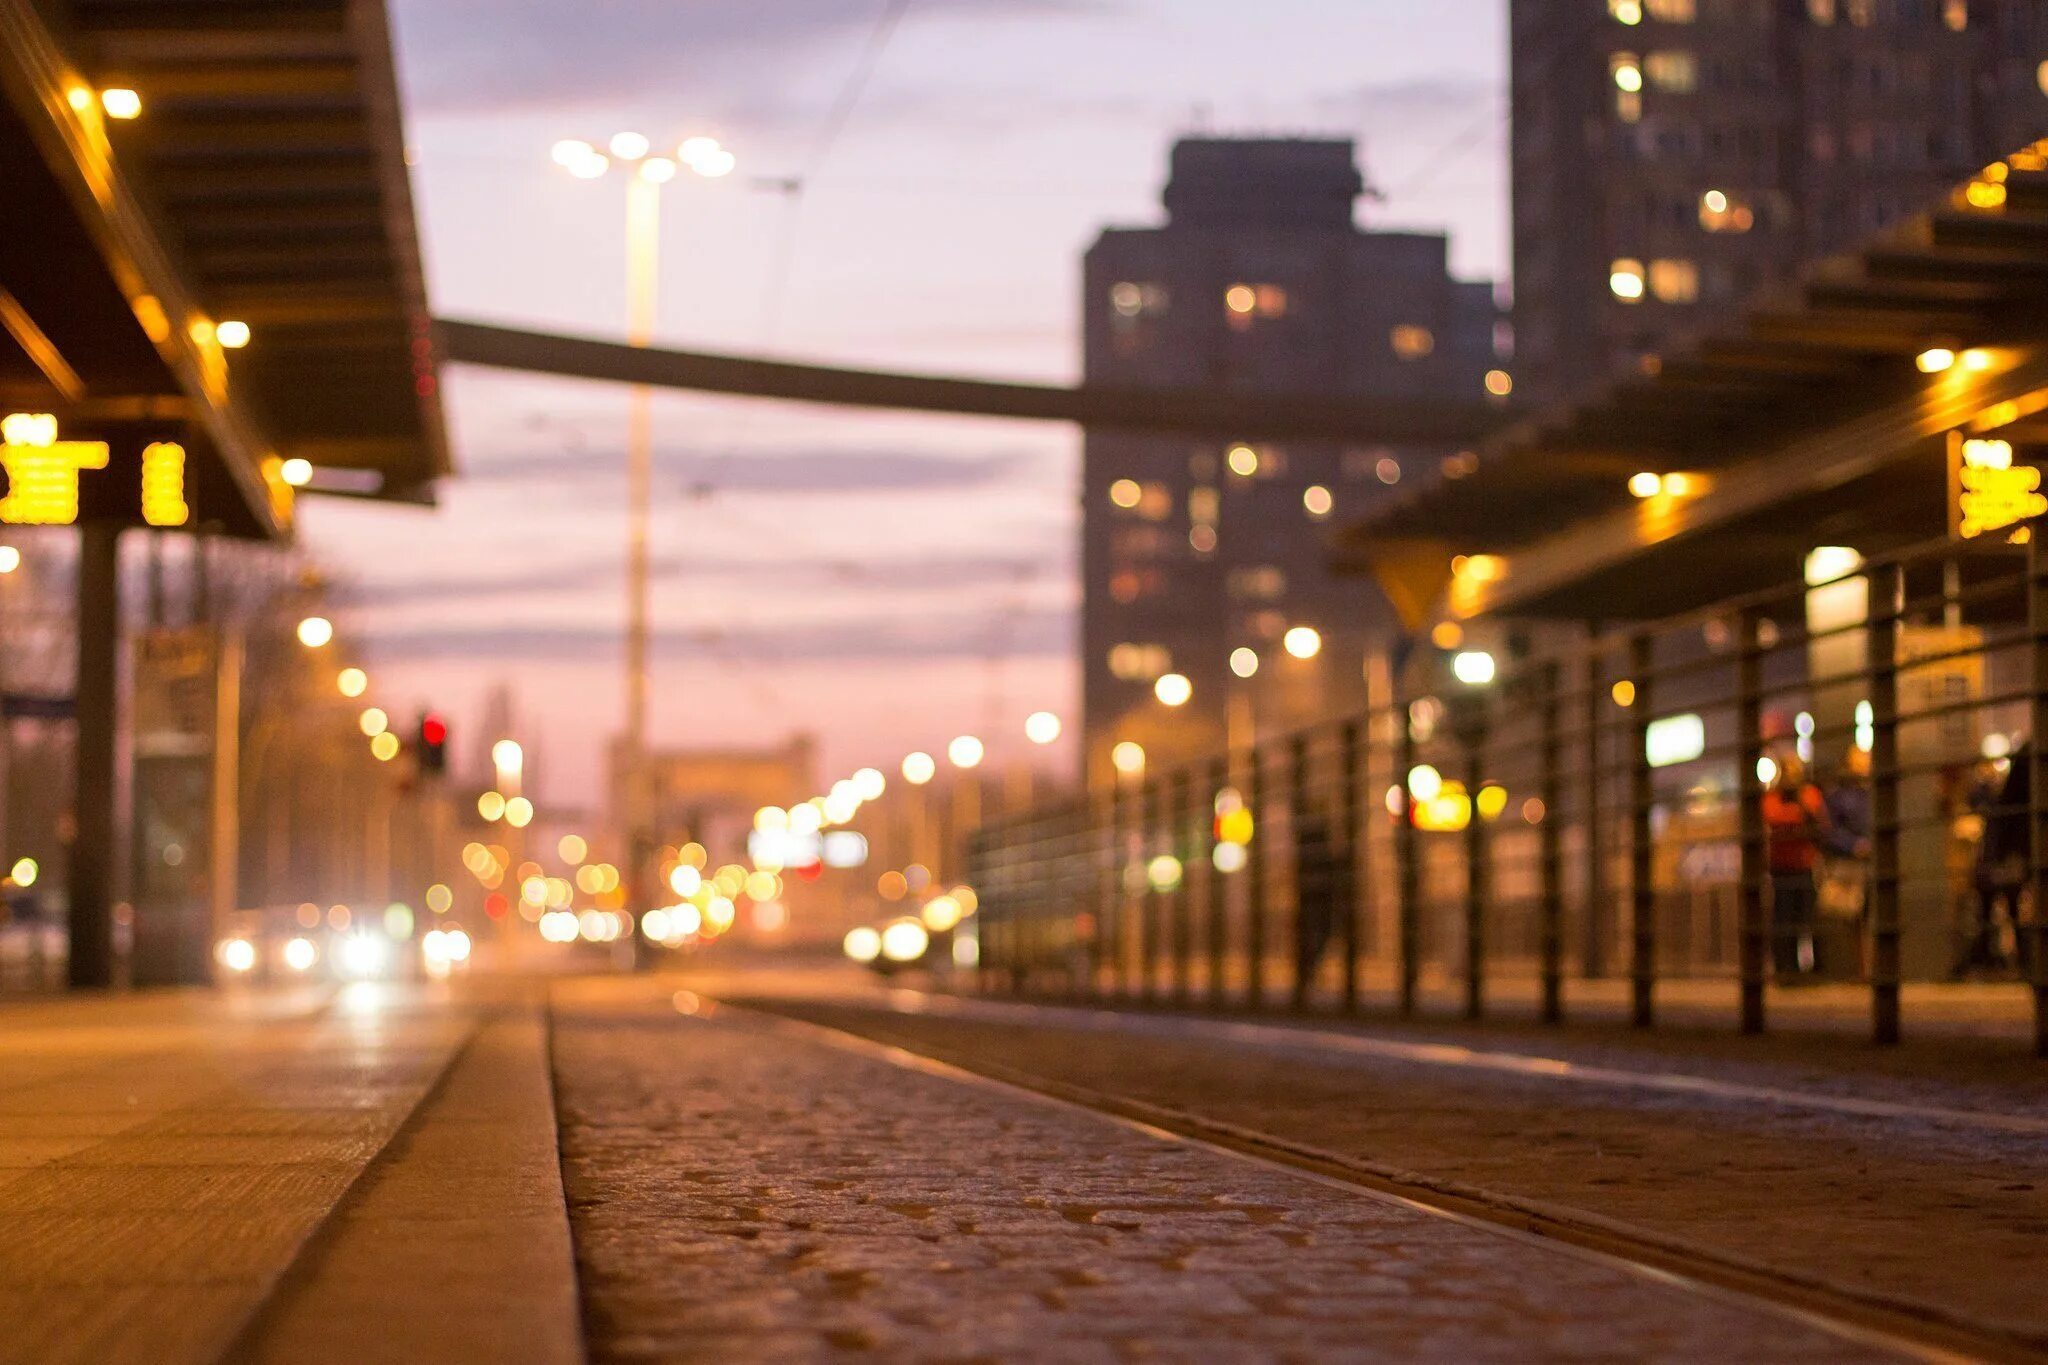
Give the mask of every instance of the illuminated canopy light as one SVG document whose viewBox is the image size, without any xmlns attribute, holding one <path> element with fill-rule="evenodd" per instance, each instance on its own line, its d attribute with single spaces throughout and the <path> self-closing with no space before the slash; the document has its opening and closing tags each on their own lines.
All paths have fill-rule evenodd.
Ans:
<svg viewBox="0 0 2048 1365">
<path fill-rule="evenodd" d="M 1648 499 L 1656 497 L 1662 492 L 1663 482 L 1662 476 L 1656 473 L 1647 471 L 1638 473 L 1631 477 L 1628 484 L 1629 492 L 1638 499 Z"/>
<path fill-rule="evenodd" d="M 524 797 L 513 797 L 506 801 L 504 815 L 506 822 L 515 828 L 523 828 L 530 824 L 534 817 L 535 811 L 531 801 Z"/>
<path fill-rule="evenodd" d="M 1322 639 L 1318 631 L 1309 626 L 1297 626 L 1288 630 L 1283 637 L 1283 646 L 1288 654 L 1295 658 L 1304 660 L 1313 659 L 1322 651 Z"/>
<path fill-rule="evenodd" d="M 1645 760 L 1651 768 L 1669 767 L 1699 759 L 1705 752 L 1706 736 L 1703 718 L 1696 714 L 1683 714 L 1650 721 L 1645 734 Z"/>
<path fill-rule="evenodd" d="M 1452 661 L 1452 672 L 1459 682 L 1475 687 L 1489 685 L 1495 680 L 1497 668 L 1494 656 L 1486 651 L 1465 651 L 1455 655 Z"/>
<path fill-rule="evenodd" d="M 622 160 L 635 161 L 647 155 L 651 148 L 650 140 L 642 134 L 628 131 L 619 133 L 610 138 L 609 149 L 612 155 Z"/>
<path fill-rule="evenodd" d="M 936 773 L 936 761 L 929 754 L 919 751 L 906 756 L 901 765 L 901 770 L 905 780 L 913 785 L 922 786 L 932 781 Z"/>
<path fill-rule="evenodd" d="M 523 747 L 517 742 L 510 739 L 502 739 L 493 743 L 491 755 L 494 766 L 501 773 L 518 773 L 523 771 Z"/>
<path fill-rule="evenodd" d="M 957 767 L 964 769 L 972 769 L 980 765 L 985 756 L 985 747 L 979 739 L 973 736 L 959 736 L 948 745 L 948 759 Z"/>
<path fill-rule="evenodd" d="M 1154 690 L 1157 700 L 1169 707 L 1179 707 L 1185 704 L 1193 697 L 1192 682 L 1183 674 L 1169 673 L 1163 675 L 1155 682 Z"/>
<path fill-rule="evenodd" d="M 1257 651 L 1248 647 L 1240 647 L 1232 651 L 1230 658 L 1230 666 L 1233 673 L 1240 678 L 1249 679 L 1259 671 L 1260 661 Z"/>
<path fill-rule="evenodd" d="M 142 111 L 142 102 L 138 92 L 132 89 L 119 87 L 101 90 L 100 99 L 102 109 L 108 118 L 124 121 L 137 119 Z"/>
<path fill-rule="evenodd" d="M 1144 771 L 1146 763 L 1146 754 L 1142 746 L 1132 741 L 1124 741 L 1113 747 L 1111 754 L 1112 765 L 1117 771 L 1126 775 L 1137 775 Z"/>
<path fill-rule="evenodd" d="M 13 573 L 20 568 L 22 561 L 21 553 L 17 547 L 0 545 L 0 575 Z"/>
<path fill-rule="evenodd" d="M 1059 739 L 1063 731 L 1063 724 L 1057 715 L 1048 711 L 1039 711 L 1028 717 L 1025 723 L 1025 733 L 1028 740 L 1036 745 L 1050 745 Z"/>
<path fill-rule="evenodd" d="M 356 667 L 342 669 L 337 678 L 337 689 L 343 697 L 352 699 L 361 697 L 367 689 L 368 681 L 366 671 Z"/>
<path fill-rule="evenodd" d="M 1922 373 L 1933 374 L 1945 372 L 1954 367 L 1957 357 L 1953 349 L 1938 347 L 1923 351 L 1916 358 L 1916 366 Z"/>
<path fill-rule="evenodd" d="M 330 643 L 334 635 L 333 623 L 325 617 L 311 616 L 300 621 L 296 630 L 297 638 L 302 645 L 309 648 L 321 648 Z"/>
<path fill-rule="evenodd" d="M 279 477 L 286 484 L 294 488 L 303 488 L 311 483 L 314 471 L 311 462 L 303 458 L 296 457 L 283 461 L 279 468 Z"/>
<path fill-rule="evenodd" d="M 1413 800 L 1419 803 L 1425 803 L 1436 799 L 1443 789 L 1443 779 L 1437 769 L 1429 765 L 1418 765 L 1409 772 L 1407 782 L 1408 793 Z"/>
<path fill-rule="evenodd" d="M 250 342 L 252 334 L 249 324 L 239 320 L 226 320 L 218 323 L 215 328 L 215 339 L 222 348 L 232 350 L 245 348 Z"/>
<path fill-rule="evenodd" d="M 656 158 L 645 159 L 639 166 L 639 173 L 642 179 L 652 184 L 664 184 L 673 180 L 678 172 L 676 163 L 665 158 Z"/>
</svg>

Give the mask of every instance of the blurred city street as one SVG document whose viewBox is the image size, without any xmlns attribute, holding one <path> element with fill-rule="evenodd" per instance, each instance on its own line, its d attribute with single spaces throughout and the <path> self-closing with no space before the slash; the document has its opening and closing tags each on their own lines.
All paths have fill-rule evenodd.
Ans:
<svg viewBox="0 0 2048 1365">
<path fill-rule="evenodd" d="M 2048 1219 L 2048 1109 L 2026 1063 L 1995 1047 L 1846 1054 L 1828 1041 L 1785 1037 L 1758 1051 L 1585 1025 L 1566 1034 L 1201 1018 L 974 1001 L 819 963 L 645 975 L 475 977 L 448 983 L 13 1005 L 1 1009 L 0 1292 L 20 1327 L 0 1343 L 7 1361 L 809 1359 L 863 1351 L 897 1359 L 1750 1359 L 2023 1358 L 2048 1338 L 2037 1238 Z"/>
<path fill-rule="evenodd" d="M 2048 1361 L 2048 0 L 5 0 L 0 0 L 0 1365 L 580 1365 L 584 1362 Z"/>
</svg>

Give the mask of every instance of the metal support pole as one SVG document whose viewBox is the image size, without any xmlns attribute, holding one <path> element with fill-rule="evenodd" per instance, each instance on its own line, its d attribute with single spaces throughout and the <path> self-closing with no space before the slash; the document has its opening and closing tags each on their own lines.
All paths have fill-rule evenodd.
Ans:
<svg viewBox="0 0 2048 1365">
<path fill-rule="evenodd" d="M 1484 730 L 1466 736 L 1464 758 L 1467 791 L 1474 804 L 1464 833 L 1466 880 L 1464 915 L 1464 955 L 1465 1017 L 1472 1021 L 1484 1017 L 1485 929 L 1486 902 L 1490 887 L 1490 866 L 1486 823 L 1478 813 L 1476 800 L 1483 782 Z"/>
<path fill-rule="evenodd" d="M 1648 729 L 1653 713 L 1654 638 L 1646 633 L 1633 637 L 1630 653 L 1635 693 L 1631 714 L 1631 744 L 1629 753 L 1631 838 L 1631 1022 L 1637 1028 L 1653 1026 L 1656 973 L 1656 901 L 1653 873 L 1652 811 L 1654 803 L 1654 773 L 1647 760 Z"/>
<path fill-rule="evenodd" d="M 1228 938 L 1228 874 L 1217 865 L 1211 840 L 1206 902 L 1208 966 L 1208 991 L 1210 1006 L 1221 1009 L 1228 1000 L 1227 974 Z M 1227 757 L 1214 762 L 1211 772 L 1210 790 L 1213 794 L 1222 792 L 1230 783 L 1230 763 Z"/>
<path fill-rule="evenodd" d="M 1349 879 L 1340 889 L 1343 901 L 1338 924 L 1342 949 L 1342 1010 L 1347 1014 L 1356 1013 L 1359 1001 L 1359 946 L 1369 884 L 1366 837 L 1364 830 L 1364 801 L 1363 734 L 1361 722 L 1353 721 L 1343 726 L 1340 739 L 1341 801 L 1343 832 L 1341 846 Z"/>
<path fill-rule="evenodd" d="M 1767 902 L 1766 834 L 1761 802 L 1752 787 L 1763 753 L 1761 683 L 1760 613 L 1752 609 L 1741 612 L 1737 618 L 1736 699 L 1736 769 L 1740 870 L 1738 945 L 1740 988 L 1740 1029 L 1743 1034 L 1761 1034 L 1766 1028 L 1766 987 L 1770 958 L 1770 926 Z"/>
<path fill-rule="evenodd" d="M 1602 655 L 1594 629 L 1589 625 L 1585 668 L 1583 703 L 1584 856 L 1585 864 L 1583 975 L 1591 980 L 1606 977 L 1609 965 L 1603 797 L 1602 736 L 1607 690 L 1603 685 Z"/>
<path fill-rule="evenodd" d="M 1870 782 L 1871 812 L 1871 868 L 1868 892 L 1872 941 L 1871 980 L 1873 1041 L 1886 1046 L 1900 1042 L 1901 914 L 1899 848 L 1900 782 L 1899 778 L 1897 637 L 1906 596 L 1903 567 L 1894 566 L 1871 574 L 1872 608 L 1868 630 L 1869 694 L 1873 721 Z"/>
<path fill-rule="evenodd" d="M 1170 845 L 1168 852 L 1177 859 L 1181 872 L 1169 898 L 1171 953 L 1171 989 L 1173 1004 L 1184 1007 L 1188 1003 L 1191 991 L 1192 925 L 1192 902 L 1189 873 L 1197 848 L 1192 827 L 1192 771 L 1182 767 L 1170 779 L 1169 813 Z"/>
<path fill-rule="evenodd" d="M 76 610 L 77 644 L 75 696 L 76 735 L 75 744 L 74 832 L 69 861 L 69 938 L 68 983 L 73 989 L 111 987 L 114 983 L 112 916 L 116 855 L 117 743 L 120 618 L 118 548 L 120 528 L 115 523 L 95 521 L 80 525 Z"/>
<path fill-rule="evenodd" d="M 1104 875 L 1102 923 L 1099 927 L 1108 961 L 1108 987 L 1112 998 L 1120 999 L 1125 995 L 1124 936 L 1124 911 L 1125 905 L 1124 868 L 1127 857 L 1124 829 L 1124 790 L 1120 780 L 1109 795 L 1109 849 Z"/>
<path fill-rule="evenodd" d="M 1294 964 L 1292 976 L 1291 1006 L 1298 1011 L 1305 1010 L 1309 1004 L 1313 983 L 1312 967 L 1302 949 L 1308 929 L 1303 902 L 1302 872 L 1304 868 L 1303 826 L 1309 815 L 1309 746 L 1306 734 L 1296 734 L 1289 743 L 1288 799 L 1290 810 L 1290 834 L 1293 851 L 1292 937 Z M 1326 837 L 1334 839 L 1335 831 L 1325 823 Z"/>
<path fill-rule="evenodd" d="M 2037 1056 L 2048 1057 L 2048 931 L 2048 857 L 2048 560 L 2039 541 L 2043 529 L 2037 526 L 2028 546 L 2028 599 L 2032 740 L 2026 749 L 2031 767 L 2029 790 L 2029 820 L 2031 847 L 2032 920 L 2024 929 L 2031 943 L 2029 978 L 2034 1003 L 2035 1049 Z"/>
<path fill-rule="evenodd" d="M 1542 701 L 1539 798 L 1545 810 L 1539 830 L 1541 1020 L 1547 1024 L 1563 1022 L 1563 989 L 1564 917 L 1562 829 L 1562 718 L 1561 671 L 1555 660 L 1544 664 L 1541 674 Z"/>
<path fill-rule="evenodd" d="M 1402 793 L 1401 816 L 1395 827 L 1394 845 L 1398 880 L 1398 1010 L 1403 1017 L 1412 1017 L 1417 1009 L 1420 962 L 1421 873 L 1417 835 L 1409 783 L 1418 758 L 1412 722 L 1404 708 L 1396 706 L 1395 717 L 1398 733 L 1395 781 Z"/>
<path fill-rule="evenodd" d="M 1160 896 L 1150 879 L 1150 862 L 1158 845 L 1162 803 L 1160 782 L 1148 780 L 1139 791 L 1138 866 L 1146 872 L 1145 886 L 1138 892 L 1137 911 L 1137 960 L 1138 996 L 1141 1002 L 1151 1005 L 1155 996 L 1156 959 L 1158 954 L 1156 922 L 1161 911 Z"/>
<path fill-rule="evenodd" d="M 1253 1011 L 1263 1007 L 1266 962 L 1267 864 L 1265 850 L 1271 838 L 1267 819 L 1265 767 L 1261 751 L 1254 745 L 1248 752 L 1248 787 L 1246 799 L 1253 816 L 1254 836 L 1248 851 L 1247 875 L 1247 971 L 1246 1004 Z"/>
</svg>

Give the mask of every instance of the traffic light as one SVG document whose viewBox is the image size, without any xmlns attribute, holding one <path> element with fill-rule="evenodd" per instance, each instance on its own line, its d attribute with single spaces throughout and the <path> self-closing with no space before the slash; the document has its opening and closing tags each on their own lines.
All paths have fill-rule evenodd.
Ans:
<svg viewBox="0 0 2048 1365">
<path fill-rule="evenodd" d="M 448 730 L 445 720 L 436 712 L 422 712 L 418 728 L 418 751 L 420 772 L 427 774 L 445 774 L 447 764 L 446 749 Z"/>
</svg>

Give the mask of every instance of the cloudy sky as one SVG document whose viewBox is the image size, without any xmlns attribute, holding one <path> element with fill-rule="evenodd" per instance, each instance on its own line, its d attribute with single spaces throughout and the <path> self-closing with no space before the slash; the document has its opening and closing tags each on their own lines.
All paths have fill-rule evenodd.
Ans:
<svg viewBox="0 0 2048 1365">
<path fill-rule="evenodd" d="M 1371 224 L 1449 228 L 1456 268 L 1474 278 L 1506 271 L 1503 0 L 911 0 L 891 30 L 892 0 L 394 0 L 432 302 L 437 313 L 604 335 L 623 330 L 623 185 L 571 180 L 547 160 L 553 141 L 637 129 L 663 144 L 708 131 L 742 158 L 731 179 L 672 186 L 665 199 L 659 338 L 672 344 L 874 365 L 1071 381 L 1078 369 L 1078 259 L 1103 224 L 1152 223 L 1171 140 L 1193 130 L 1351 135 L 1387 201 L 1364 214 Z M 1003 750 L 1032 709 L 1073 711 L 1077 433 L 1062 427 L 809 409 L 668 394 L 657 398 L 655 739 L 663 743 L 770 742 L 799 727 L 819 732 L 833 768 L 879 763 L 975 729 Z M 318 504 L 304 514 L 310 548 L 343 582 L 385 696 L 437 705 L 474 724 L 492 684 L 512 685 L 558 801 L 595 796 L 598 747 L 619 722 L 624 393 L 600 386 L 455 369 L 447 386 L 459 474 L 432 513 Z"/>
</svg>

